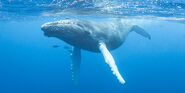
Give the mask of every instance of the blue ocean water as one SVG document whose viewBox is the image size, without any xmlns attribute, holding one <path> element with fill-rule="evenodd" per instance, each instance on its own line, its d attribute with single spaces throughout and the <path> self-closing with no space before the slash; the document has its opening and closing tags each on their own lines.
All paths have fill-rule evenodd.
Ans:
<svg viewBox="0 0 185 93">
<path fill-rule="evenodd" d="M 99 0 L 0 0 L 0 93 L 185 93 L 185 1 L 179 0 Z M 67 17 L 76 19 L 93 20 L 98 20 L 114 18 L 118 18 L 122 19 L 126 18 L 138 23 L 152 36 L 151 40 L 146 39 L 134 32 L 130 33 L 123 45 L 117 49 L 111 52 L 121 73 L 126 81 L 124 85 L 120 84 L 116 77 L 112 73 L 108 65 L 105 63 L 102 55 L 98 53 L 94 53 L 87 51 L 82 51 L 82 57 L 80 77 L 78 85 L 73 84 L 71 76 L 71 64 L 70 53 L 63 47 L 65 46 L 72 47 L 64 42 L 55 38 L 51 38 L 45 37 L 40 27 L 46 22 L 62 19 Z M 58 45 L 58 48 L 54 48 L 53 45 Z"/>
</svg>

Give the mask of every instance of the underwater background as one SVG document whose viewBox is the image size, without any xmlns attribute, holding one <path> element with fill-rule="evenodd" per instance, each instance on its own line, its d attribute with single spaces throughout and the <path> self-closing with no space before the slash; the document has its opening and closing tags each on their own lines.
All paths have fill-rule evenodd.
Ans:
<svg viewBox="0 0 185 93">
<path fill-rule="evenodd" d="M 185 93 L 185 0 L 0 0 L 0 93 Z M 151 40 L 146 39 L 139 35 L 133 32 L 129 34 L 124 44 L 117 49 L 111 52 L 121 73 L 126 81 L 124 85 L 120 84 L 105 62 L 103 56 L 99 53 L 94 53 L 87 51 L 82 51 L 82 58 L 80 74 L 80 79 L 78 85 L 73 84 L 71 76 L 71 65 L 70 52 L 64 48 L 67 47 L 71 48 L 71 46 L 64 42 L 56 38 L 50 38 L 46 37 L 40 27 L 46 22 L 59 20 L 65 18 L 69 18 L 89 20 L 104 20 L 113 18 L 128 19 L 135 23 L 137 23 L 145 29 L 152 36 Z"/>
</svg>

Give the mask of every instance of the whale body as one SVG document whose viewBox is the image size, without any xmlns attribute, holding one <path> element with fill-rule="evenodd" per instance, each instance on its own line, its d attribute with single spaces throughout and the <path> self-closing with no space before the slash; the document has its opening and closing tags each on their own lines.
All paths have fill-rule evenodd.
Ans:
<svg viewBox="0 0 185 93">
<path fill-rule="evenodd" d="M 125 81 L 119 72 L 114 60 L 114 59 L 109 51 L 113 50 L 117 48 L 123 44 L 125 40 L 129 33 L 133 31 L 151 40 L 151 36 L 143 29 L 136 25 L 134 25 L 128 22 L 123 22 L 119 20 L 103 21 L 96 21 L 73 19 L 67 18 L 62 20 L 51 22 L 46 23 L 41 26 L 41 28 L 44 32 L 44 35 L 48 37 L 55 37 L 66 42 L 67 43 L 73 46 L 72 54 L 71 55 L 72 61 L 72 65 L 73 81 L 76 82 L 78 81 L 80 65 L 81 61 L 81 49 L 87 50 L 93 52 L 99 52 L 103 54 L 106 63 L 110 66 L 113 73 L 122 84 L 126 83 L 125 82 Z"/>
</svg>

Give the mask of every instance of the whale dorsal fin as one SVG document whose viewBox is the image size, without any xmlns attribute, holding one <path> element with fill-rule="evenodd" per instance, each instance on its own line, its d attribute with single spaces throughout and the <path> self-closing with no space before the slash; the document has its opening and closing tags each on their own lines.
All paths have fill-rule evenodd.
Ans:
<svg viewBox="0 0 185 93">
<path fill-rule="evenodd" d="M 111 54 L 108 50 L 105 44 L 103 43 L 99 43 L 99 48 L 104 57 L 105 61 L 110 67 L 113 73 L 117 78 L 120 82 L 120 83 L 124 84 L 125 82 L 125 80 L 124 80 L 119 72 L 114 60 L 113 56 Z"/>
<path fill-rule="evenodd" d="M 79 48 L 75 47 L 73 47 L 71 55 L 72 62 L 71 66 L 72 76 L 73 83 L 76 84 L 78 83 L 79 76 L 80 70 L 81 56 L 81 50 Z"/>
<path fill-rule="evenodd" d="M 130 31 L 134 31 L 139 34 L 149 39 L 151 39 L 151 38 L 150 34 L 149 34 L 142 28 L 136 25 L 132 26 L 132 27 Z"/>
</svg>

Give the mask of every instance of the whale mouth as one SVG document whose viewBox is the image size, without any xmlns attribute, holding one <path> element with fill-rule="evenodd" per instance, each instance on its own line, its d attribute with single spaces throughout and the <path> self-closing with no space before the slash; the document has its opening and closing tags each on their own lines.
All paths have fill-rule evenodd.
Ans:
<svg viewBox="0 0 185 93">
<path fill-rule="evenodd" d="M 54 25 L 57 25 L 53 22 L 49 22 L 44 24 L 41 26 L 41 29 L 44 33 L 44 35 L 49 37 L 53 36 L 56 32 L 56 26 Z"/>
<path fill-rule="evenodd" d="M 71 18 L 67 18 L 62 20 L 52 22 L 48 22 L 44 24 L 41 26 L 41 30 L 43 31 L 45 36 L 51 37 L 55 37 L 60 35 L 61 36 L 68 35 L 66 36 L 71 36 L 71 35 L 76 33 L 79 32 L 80 28 L 77 24 L 78 22 L 78 20 L 70 19 Z"/>
<path fill-rule="evenodd" d="M 47 29 L 46 24 L 43 24 L 41 27 L 41 29 L 42 31 L 46 31 Z"/>
<path fill-rule="evenodd" d="M 81 37 L 82 34 L 85 35 L 83 34 L 88 35 L 92 33 L 89 31 L 94 29 L 93 27 L 89 25 L 90 23 L 86 21 L 82 21 L 77 19 L 73 19 L 68 18 L 61 20 L 52 22 L 48 22 L 44 24 L 41 26 L 41 30 L 43 31 L 45 36 L 52 37 L 60 37 L 71 38 L 77 36 L 77 37 Z"/>
</svg>

